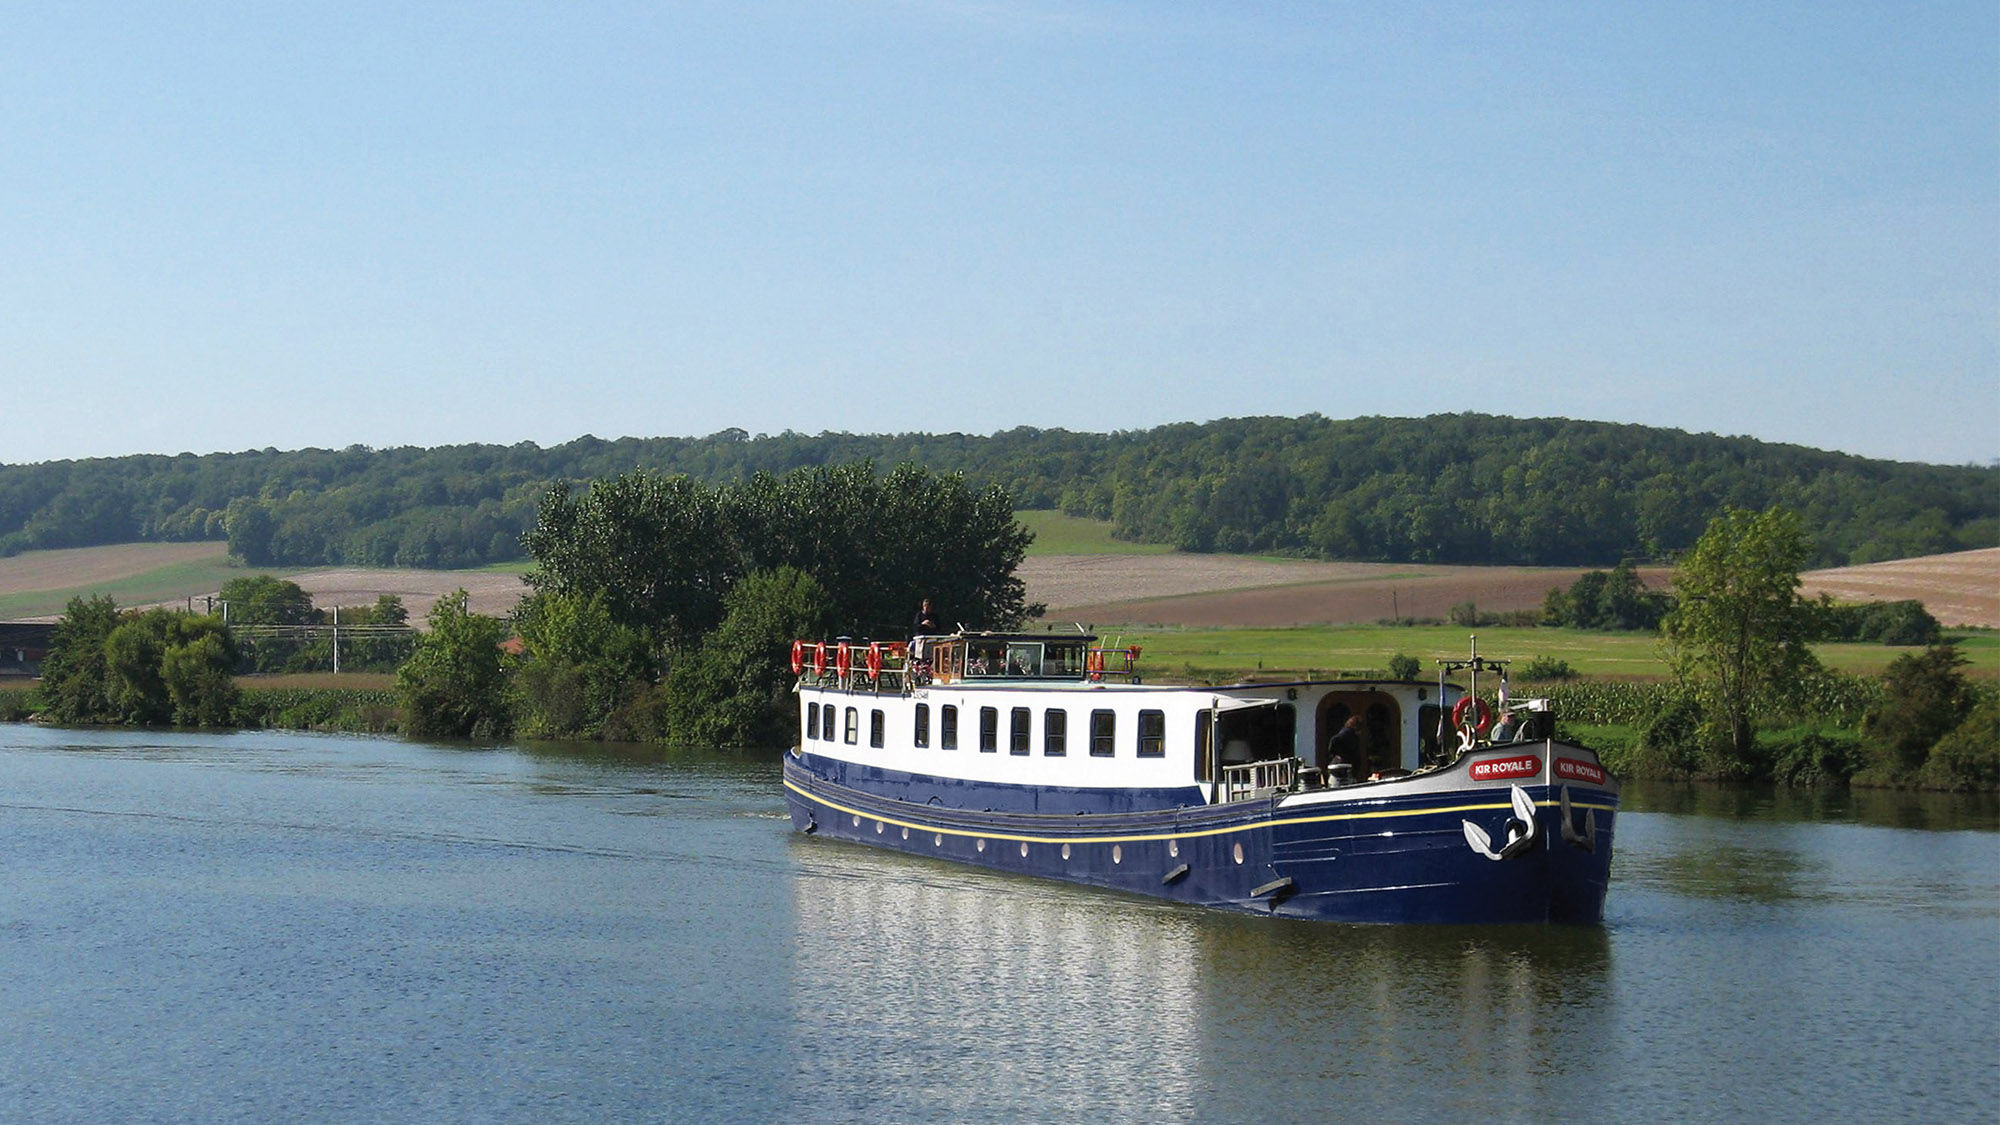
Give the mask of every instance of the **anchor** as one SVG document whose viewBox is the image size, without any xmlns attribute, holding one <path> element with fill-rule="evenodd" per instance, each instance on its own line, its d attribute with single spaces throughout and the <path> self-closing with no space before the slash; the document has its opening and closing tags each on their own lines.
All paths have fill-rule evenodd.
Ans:
<svg viewBox="0 0 2000 1125">
<path fill-rule="evenodd" d="M 1565 784 L 1560 791 L 1560 810 L 1562 835 L 1565 842 L 1587 852 L 1594 852 L 1597 833 L 1594 809 L 1587 810 L 1581 831 L 1573 826 L 1569 787 Z"/>
<path fill-rule="evenodd" d="M 1475 852 L 1495 861 L 1514 858 L 1526 852 L 1538 837 L 1534 802 L 1519 785 L 1510 786 L 1510 795 L 1515 816 L 1506 823 L 1506 843 L 1496 852 L 1492 847 L 1492 841 L 1487 832 L 1469 820 L 1463 820 L 1462 825 L 1466 841 Z"/>
</svg>

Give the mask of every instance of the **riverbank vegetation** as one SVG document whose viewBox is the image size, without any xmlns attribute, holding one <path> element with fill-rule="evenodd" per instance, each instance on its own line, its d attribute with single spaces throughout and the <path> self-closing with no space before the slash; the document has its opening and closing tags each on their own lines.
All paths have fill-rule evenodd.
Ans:
<svg viewBox="0 0 2000 1125">
<path fill-rule="evenodd" d="M 786 648 L 795 637 L 902 638 L 916 602 L 931 597 L 945 627 L 1014 628 L 1035 614 L 1015 573 L 1029 541 L 1006 493 L 904 464 L 884 476 L 866 463 L 718 486 L 642 472 L 546 493 L 531 536 L 530 594 L 510 621 L 469 613 L 464 595 L 440 600 L 388 688 L 237 687 L 227 672 L 240 663 L 234 637 L 216 618 L 160 610 L 119 614 L 106 598 L 73 601 L 38 691 L 0 694 L 0 715 L 29 710 L 56 721 L 395 729 L 418 735 L 577 737 L 716 745 L 778 745 L 792 736 Z M 1729 509 L 1712 521 L 1676 572 L 1672 594 L 1644 589 L 1625 565 L 1550 594 L 1548 615 L 1590 624 L 1481 630 L 1485 653 L 1517 656 L 1515 693 L 1549 696 L 1569 733 L 1599 748 L 1613 769 L 1631 776 L 1965 788 L 2000 788 L 2000 637 L 1968 631 L 1945 637 L 1920 609 L 1840 616 L 1796 592 L 1810 537 L 1794 512 Z M 1144 646 L 1150 678 L 1208 682 L 1380 673 L 1420 676 L 1435 657 L 1463 653 L 1462 626 L 1143 632 L 1106 641 Z M 246 580 L 231 603 L 258 617 L 297 617 L 311 610 L 280 581 Z M 1939 641 L 1918 649 L 1819 638 L 1853 634 Z"/>
<path fill-rule="evenodd" d="M 1810 562 L 1830 566 L 1983 547 L 2000 542 L 2000 469 L 1896 463 L 1731 437 L 1595 422 L 1446 413 L 1425 418 L 1243 418 L 1103 434 L 1021 428 L 987 436 L 719 433 L 700 438 L 582 439 L 547 449 L 534 445 L 280 451 L 111 458 L 0 467 L 0 553 L 112 543 L 227 539 L 235 555 L 255 567 L 348 565 L 459 568 L 520 559 L 543 494 L 561 480 L 605 480 L 635 470 L 735 486 L 817 465 L 908 462 L 1008 492 L 1021 507 L 1109 520 L 1118 539 L 1188 550 L 1399 562 L 1608 566 L 1623 558 L 1666 559 L 1690 546 L 1722 507 L 1788 507 L 1810 528 Z"/>
</svg>

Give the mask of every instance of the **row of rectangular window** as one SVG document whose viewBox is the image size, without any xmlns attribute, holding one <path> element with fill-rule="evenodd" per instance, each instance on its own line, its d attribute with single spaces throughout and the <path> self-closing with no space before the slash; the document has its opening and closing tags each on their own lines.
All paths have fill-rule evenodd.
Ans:
<svg viewBox="0 0 2000 1125">
<path fill-rule="evenodd" d="M 831 704 L 824 705 L 809 703 L 804 735 L 809 739 L 828 741 L 841 741 L 850 745 L 857 744 L 859 729 L 859 713 L 856 707 L 846 707 L 842 729 L 837 739 L 835 724 L 840 717 L 840 709 Z M 870 709 L 869 746 L 879 749 L 885 745 L 886 714 L 880 709 Z"/>
<path fill-rule="evenodd" d="M 1138 712 L 1136 754 L 1140 757 L 1163 757 L 1165 749 L 1165 722 L 1163 710 L 1148 709 Z M 1088 748 L 1091 756 L 1110 757 L 1116 753 L 1116 712 L 1104 708 L 1091 711 Z M 1043 755 L 1064 757 L 1067 752 L 1067 710 L 1052 707 L 1043 712 Z M 1011 755 L 1026 756 L 1032 752 L 1032 709 L 1018 706 L 1009 712 L 1008 748 Z M 809 702 L 806 723 L 806 737 L 834 742 L 837 706 Z M 982 706 L 979 717 L 979 751 L 990 753 L 999 750 L 999 708 Z M 939 707 L 938 749 L 955 750 L 959 745 L 958 707 L 950 704 Z M 913 741 L 917 748 L 931 747 L 931 705 L 922 702 L 915 707 Z M 842 742 L 857 744 L 859 715 L 856 707 L 846 707 Z M 873 708 L 870 719 L 870 747 L 884 746 L 884 712 Z"/>
</svg>

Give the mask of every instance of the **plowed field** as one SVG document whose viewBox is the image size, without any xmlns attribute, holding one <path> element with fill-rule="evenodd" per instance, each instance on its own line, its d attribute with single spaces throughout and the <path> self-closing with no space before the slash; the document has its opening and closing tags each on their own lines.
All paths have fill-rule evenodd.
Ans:
<svg viewBox="0 0 2000 1125">
<path fill-rule="evenodd" d="M 1810 572 L 1802 576 L 1802 586 L 1808 594 L 1828 593 L 1838 601 L 1855 602 L 1917 599 L 1944 625 L 2000 628 L 2000 547 Z"/>
<path fill-rule="evenodd" d="M 1030 557 L 1021 568 L 1032 601 L 1047 602 L 1049 619 L 1138 626 L 1259 627 L 1365 623 L 1394 618 L 1444 618 L 1453 605 L 1470 601 L 1487 613 L 1539 608 L 1550 588 L 1572 584 L 1584 569 L 1438 566 L 1355 563 L 1322 563 L 1185 554 L 1152 556 L 1114 555 Z M 1669 571 L 1664 568 L 1642 568 L 1640 574 L 1649 585 L 1665 587 Z"/>
</svg>

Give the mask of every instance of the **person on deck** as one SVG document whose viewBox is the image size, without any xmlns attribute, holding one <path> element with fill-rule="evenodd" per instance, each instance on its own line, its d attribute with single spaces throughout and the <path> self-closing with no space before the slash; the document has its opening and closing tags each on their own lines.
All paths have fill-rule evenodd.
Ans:
<svg viewBox="0 0 2000 1125">
<path fill-rule="evenodd" d="M 1503 711 L 1499 720 L 1493 729 L 1491 736 L 1491 741 L 1496 744 L 1511 743 L 1515 740 L 1518 729 L 1518 723 L 1517 716 L 1511 711 Z"/>
<path fill-rule="evenodd" d="M 1347 773 L 1342 767 L 1351 767 L 1361 757 L 1361 718 L 1357 715 L 1350 715 L 1338 731 L 1328 740 L 1324 756 L 1319 764 L 1327 785 L 1334 784 L 1336 771 Z"/>
<path fill-rule="evenodd" d="M 920 607 L 914 617 L 911 629 L 912 638 L 911 655 L 914 660 L 921 662 L 927 660 L 927 643 L 920 638 L 937 632 L 937 626 L 933 614 L 930 600 L 926 598 L 921 601 Z"/>
</svg>

